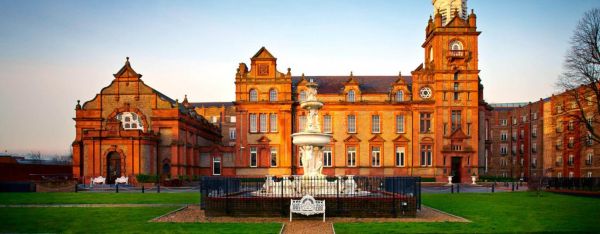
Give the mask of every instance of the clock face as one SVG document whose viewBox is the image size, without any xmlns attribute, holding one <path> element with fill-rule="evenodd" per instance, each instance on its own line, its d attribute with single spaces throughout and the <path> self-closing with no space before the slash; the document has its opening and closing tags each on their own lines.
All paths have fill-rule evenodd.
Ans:
<svg viewBox="0 0 600 234">
<path fill-rule="evenodd" d="M 431 98 L 432 94 L 432 92 L 431 88 L 427 87 L 424 87 L 420 89 L 419 93 L 421 98 L 426 99 L 427 99 Z"/>
</svg>

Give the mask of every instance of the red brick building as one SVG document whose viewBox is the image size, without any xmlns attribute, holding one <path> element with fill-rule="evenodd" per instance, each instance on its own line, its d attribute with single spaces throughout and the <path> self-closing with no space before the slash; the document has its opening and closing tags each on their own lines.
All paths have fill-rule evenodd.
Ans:
<svg viewBox="0 0 600 234">
<path fill-rule="evenodd" d="M 141 79 L 142 75 L 134 71 L 128 58 L 125 65 L 116 73 L 110 85 L 104 88 L 92 99 L 81 105 L 77 102 L 75 119 L 76 138 L 72 144 L 73 152 L 73 176 L 86 183 L 93 177 L 102 176 L 107 178 L 109 184 L 121 176 L 129 176 L 132 181 L 137 174 L 149 174 L 174 177 L 185 175 L 209 174 L 211 165 L 203 162 L 200 155 L 205 154 L 217 156 L 222 152 L 221 134 L 219 128 L 210 123 L 203 117 L 195 112 L 193 106 L 187 104 L 187 97 L 183 104 L 165 95 L 145 84 Z"/>
</svg>

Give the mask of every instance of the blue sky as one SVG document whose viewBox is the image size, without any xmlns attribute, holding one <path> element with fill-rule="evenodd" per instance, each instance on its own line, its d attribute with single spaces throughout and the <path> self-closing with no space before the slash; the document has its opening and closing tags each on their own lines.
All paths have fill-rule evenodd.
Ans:
<svg viewBox="0 0 600 234">
<path fill-rule="evenodd" d="M 74 138 L 74 106 L 77 100 L 87 101 L 111 81 L 113 75 L 123 64 L 128 55 L 135 70 L 144 75 L 145 82 L 173 98 L 182 99 L 185 94 L 193 101 L 230 101 L 234 99 L 234 75 L 238 62 L 246 62 L 261 46 L 265 46 L 277 57 L 280 72 L 291 66 L 293 75 L 346 75 L 352 71 L 357 75 L 394 75 L 401 71 L 407 75 L 423 61 L 422 43 L 427 20 L 433 9 L 430 1 L 153 1 L 34 1 L 0 0 L 0 106 L 2 113 L 0 120 L 0 151 L 19 152 L 40 151 L 48 153 L 65 153 Z M 469 9 L 474 8 L 478 18 L 478 29 L 482 32 L 479 43 L 481 77 L 485 88 L 484 97 L 490 102 L 512 102 L 533 101 L 557 92 L 553 85 L 562 68 L 563 57 L 568 48 L 568 41 L 577 22 L 584 12 L 600 5 L 598 1 L 586 0 L 514 0 L 494 1 L 472 0 L 468 2 Z"/>
</svg>

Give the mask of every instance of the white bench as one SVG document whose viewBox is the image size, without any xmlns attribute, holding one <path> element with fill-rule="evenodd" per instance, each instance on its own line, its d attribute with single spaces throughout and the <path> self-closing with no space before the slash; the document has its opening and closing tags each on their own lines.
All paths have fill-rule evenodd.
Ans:
<svg viewBox="0 0 600 234">
<path fill-rule="evenodd" d="M 124 176 L 122 176 L 120 177 L 115 179 L 115 184 L 128 184 L 128 177 Z"/>
<path fill-rule="evenodd" d="M 91 185 L 96 184 L 105 184 L 106 180 L 106 178 L 101 176 L 94 178 L 92 178 L 91 183 Z"/>
<path fill-rule="evenodd" d="M 305 195 L 299 200 L 291 199 L 290 208 L 290 223 L 292 220 L 292 214 L 295 213 L 301 214 L 306 216 L 323 213 L 323 222 L 325 222 L 325 210 L 326 212 L 325 200 L 316 200 L 310 195 Z"/>
</svg>

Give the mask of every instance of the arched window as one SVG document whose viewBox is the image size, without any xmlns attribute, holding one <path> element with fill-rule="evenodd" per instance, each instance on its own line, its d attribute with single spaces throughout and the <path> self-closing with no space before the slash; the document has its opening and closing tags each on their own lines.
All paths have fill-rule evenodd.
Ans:
<svg viewBox="0 0 600 234">
<path fill-rule="evenodd" d="M 258 101 L 258 93 L 255 89 L 251 89 L 249 92 L 249 101 L 254 102 Z"/>
<path fill-rule="evenodd" d="M 306 99 L 306 93 L 305 91 L 301 91 L 299 95 L 299 100 L 301 101 L 305 101 Z"/>
<path fill-rule="evenodd" d="M 116 119 L 120 121 L 122 123 L 123 129 L 128 130 L 144 130 L 143 125 L 141 119 L 136 113 L 132 112 L 122 112 L 116 116 Z"/>
<path fill-rule="evenodd" d="M 347 101 L 350 102 L 355 102 L 355 94 L 354 90 L 349 90 L 347 94 Z"/>
<path fill-rule="evenodd" d="M 403 92 L 404 91 L 400 90 L 396 92 L 396 101 L 398 102 L 402 102 L 403 100 Z"/>
<path fill-rule="evenodd" d="M 450 43 L 450 50 L 455 51 L 463 50 L 463 46 L 461 42 L 457 40 L 455 40 Z"/>
<path fill-rule="evenodd" d="M 271 89 L 269 92 L 269 99 L 271 102 L 275 102 L 278 101 L 278 94 L 276 89 Z"/>
</svg>

